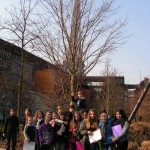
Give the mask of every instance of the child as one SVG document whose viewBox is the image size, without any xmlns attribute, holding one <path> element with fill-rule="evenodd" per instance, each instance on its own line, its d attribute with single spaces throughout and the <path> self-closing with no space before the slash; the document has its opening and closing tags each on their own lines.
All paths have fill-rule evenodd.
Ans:
<svg viewBox="0 0 150 150">
<path fill-rule="evenodd" d="M 82 138 L 80 133 L 79 131 L 80 125 L 82 121 L 81 115 L 79 111 L 76 111 L 73 116 L 73 118 L 71 122 L 70 123 L 69 132 L 69 136 L 68 140 L 69 150 L 76 150 L 78 149 L 76 143 L 77 145 L 77 141 L 78 143 L 81 139 Z"/>
<path fill-rule="evenodd" d="M 53 138 L 53 127 L 50 123 L 50 117 L 48 116 L 46 116 L 43 124 L 39 127 L 38 134 L 40 145 L 40 150 L 51 150 L 53 147 L 53 142 L 52 144 Z"/>
<path fill-rule="evenodd" d="M 82 91 L 78 91 L 77 95 L 78 94 L 77 96 L 79 97 L 75 98 L 74 99 L 74 95 L 72 95 L 72 100 L 75 104 L 75 110 L 78 111 L 81 109 L 87 110 L 86 109 L 86 100 L 83 96 Z"/>
<path fill-rule="evenodd" d="M 25 142 L 36 142 L 36 128 L 33 124 L 33 118 L 32 117 L 28 117 L 27 123 L 24 128 L 24 132 Z"/>
<path fill-rule="evenodd" d="M 59 116 L 57 112 L 52 112 L 52 120 L 59 119 Z"/>
<path fill-rule="evenodd" d="M 122 132 L 118 135 L 116 136 L 118 137 L 113 137 L 112 140 L 112 142 L 116 143 L 115 144 L 115 150 L 127 150 L 128 148 L 128 141 L 127 134 L 129 130 L 130 125 L 129 124 L 128 119 L 126 115 L 126 114 L 123 109 L 120 109 L 116 111 L 114 121 L 114 125 L 116 125 L 121 124 L 122 128 Z"/>
<path fill-rule="evenodd" d="M 57 112 L 59 116 L 62 112 L 62 106 L 58 105 L 60 106 L 57 106 Z"/>
<path fill-rule="evenodd" d="M 24 128 L 28 121 L 28 117 L 31 117 L 31 110 L 28 108 L 26 108 L 24 112 L 24 116 L 23 125 L 23 131 L 24 129 Z"/>
<path fill-rule="evenodd" d="M 86 120 L 88 116 L 88 112 L 84 110 L 81 115 L 82 115 L 82 119 L 85 120 Z"/>
<path fill-rule="evenodd" d="M 34 123 L 37 129 L 40 128 L 38 127 L 44 123 L 44 113 L 42 111 L 38 110 L 35 112 L 35 114 L 33 119 L 34 121 Z"/>
<path fill-rule="evenodd" d="M 11 108 L 10 110 L 10 114 L 6 119 L 4 127 L 4 136 L 6 136 L 6 150 L 10 150 L 10 143 L 12 139 L 12 150 L 15 150 L 16 149 L 17 133 L 19 133 L 19 123 L 17 115 L 16 117 L 16 112 L 15 108 Z"/>
<path fill-rule="evenodd" d="M 66 120 L 65 119 L 65 113 L 61 113 L 59 117 L 61 117 L 58 119 L 60 119 L 58 123 L 56 120 L 54 128 L 54 136 L 55 144 L 54 142 L 55 148 L 55 150 L 66 150 L 67 144 L 68 134 L 68 130 L 69 126 Z"/>
<path fill-rule="evenodd" d="M 71 119 L 72 120 L 74 112 L 75 112 L 75 108 L 74 105 L 70 105 L 69 110 L 65 112 L 65 116 L 66 120 L 70 123 Z"/>
<path fill-rule="evenodd" d="M 33 117 L 34 124 L 37 130 L 37 134 L 38 134 L 38 130 L 40 126 L 44 123 L 44 114 L 41 110 L 37 110 L 35 113 L 34 118 Z M 40 145 L 38 137 L 37 139 L 37 143 L 36 144 L 38 150 L 40 146 Z"/>
<path fill-rule="evenodd" d="M 113 135 L 112 133 L 112 129 L 113 123 L 111 118 L 108 118 L 108 116 L 106 112 L 107 111 L 102 111 L 100 114 L 99 128 L 101 129 L 102 137 L 102 144 L 103 150 L 111 150 L 113 149 L 112 144 L 112 139 L 111 139 Z"/>
<path fill-rule="evenodd" d="M 88 116 L 86 120 L 83 120 L 80 126 L 80 133 L 84 136 L 81 141 L 83 146 L 85 145 L 85 150 L 96 150 L 98 148 L 100 149 L 99 145 L 99 141 L 92 143 L 90 143 L 89 138 L 88 134 L 89 135 L 92 135 L 93 133 L 93 131 L 97 130 L 99 128 L 98 125 L 98 116 L 96 110 L 92 109 L 90 109 L 88 113 Z"/>
<path fill-rule="evenodd" d="M 45 116 L 49 116 L 51 120 L 52 118 L 52 113 L 49 111 L 48 110 L 45 114 Z"/>
</svg>

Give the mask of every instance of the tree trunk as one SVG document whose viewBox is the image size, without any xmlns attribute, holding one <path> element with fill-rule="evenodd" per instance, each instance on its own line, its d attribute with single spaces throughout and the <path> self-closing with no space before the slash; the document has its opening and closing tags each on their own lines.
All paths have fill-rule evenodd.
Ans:
<svg viewBox="0 0 150 150">
<path fill-rule="evenodd" d="M 23 75 L 24 59 L 24 56 L 23 49 L 22 47 L 21 60 L 21 64 L 20 73 L 19 80 L 18 89 L 18 93 L 17 97 L 18 95 L 17 100 L 17 115 L 19 119 L 20 116 L 21 102 L 22 85 Z"/>
</svg>

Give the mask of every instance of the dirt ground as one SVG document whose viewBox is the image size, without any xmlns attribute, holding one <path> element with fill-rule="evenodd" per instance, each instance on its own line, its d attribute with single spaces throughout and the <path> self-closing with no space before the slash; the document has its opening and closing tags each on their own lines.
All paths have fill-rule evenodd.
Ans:
<svg viewBox="0 0 150 150">
<path fill-rule="evenodd" d="M 4 141 L 0 141 L 0 148 L 4 148 L 5 150 L 6 141 L 5 143 L 5 139 Z M 17 143 L 17 145 L 16 150 L 22 150 L 22 143 Z"/>
</svg>

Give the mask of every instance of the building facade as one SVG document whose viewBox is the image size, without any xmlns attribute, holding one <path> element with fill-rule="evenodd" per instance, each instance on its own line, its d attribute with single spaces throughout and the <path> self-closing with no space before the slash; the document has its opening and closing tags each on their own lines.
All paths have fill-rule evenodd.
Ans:
<svg viewBox="0 0 150 150">
<path fill-rule="evenodd" d="M 0 100 L 1 104 L 0 109 L 0 119 L 2 119 L 2 116 L 7 115 L 10 107 L 17 107 L 17 102 L 18 94 L 19 84 L 21 77 L 21 72 L 23 77 L 21 83 L 22 88 L 21 93 L 21 110 L 22 110 L 26 107 L 30 107 L 33 111 L 42 108 L 43 103 L 41 103 L 41 94 L 38 93 L 36 89 L 33 77 L 37 70 L 42 70 L 55 67 L 53 65 L 38 57 L 22 49 L 15 45 L 1 39 L 0 40 Z M 5 115 L 1 113 L 5 111 Z M 22 57 L 22 52 L 23 54 L 23 60 Z"/>
<path fill-rule="evenodd" d="M 67 109 L 69 106 L 69 100 L 66 101 L 60 98 L 61 96 L 61 88 L 59 85 L 60 80 L 58 71 L 57 67 L 42 59 L 4 40 L 0 39 L 0 100 L 1 104 L 0 109 L 0 121 L 7 115 L 8 108 L 17 106 L 17 102 L 18 88 L 20 79 L 21 67 L 20 67 L 23 61 L 23 76 L 22 82 L 21 101 L 21 110 L 22 114 L 25 107 L 29 107 L 33 112 L 38 109 L 54 111 L 57 105 L 62 104 Z M 126 96 L 124 95 L 128 95 L 128 89 L 137 87 L 134 85 L 125 85 L 124 81 L 124 77 L 110 77 L 98 76 L 100 77 L 94 76 L 85 76 L 83 80 L 84 81 L 81 86 L 82 90 L 87 101 L 87 108 L 89 109 L 93 107 L 98 110 L 105 109 L 110 113 L 114 112 L 116 107 L 121 106 L 119 107 L 124 107 L 124 104 Z M 21 57 L 23 51 L 23 59 L 22 61 Z"/>
</svg>

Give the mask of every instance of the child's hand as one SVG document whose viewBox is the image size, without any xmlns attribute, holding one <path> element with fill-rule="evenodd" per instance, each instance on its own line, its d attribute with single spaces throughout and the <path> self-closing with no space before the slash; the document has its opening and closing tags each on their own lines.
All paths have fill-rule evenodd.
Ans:
<svg viewBox="0 0 150 150">
<path fill-rule="evenodd" d="M 58 129 L 57 133 L 60 137 L 62 134 L 63 133 L 59 130 Z"/>
<path fill-rule="evenodd" d="M 78 129 L 73 129 L 73 132 L 76 132 L 77 130 Z"/>
<path fill-rule="evenodd" d="M 71 96 L 74 96 L 74 92 L 71 92 Z"/>
<path fill-rule="evenodd" d="M 77 134 L 77 129 L 73 129 L 73 135 L 76 136 Z"/>
<path fill-rule="evenodd" d="M 92 135 L 93 133 L 90 131 L 87 132 L 88 135 Z"/>
<path fill-rule="evenodd" d="M 26 140 L 24 141 L 29 143 L 31 141 L 27 139 L 24 139 Z"/>
<path fill-rule="evenodd" d="M 117 139 L 113 137 L 112 140 L 113 143 L 117 141 Z"/>
<path fill-rule="evenodd" d="M 55 122 L 56 121 L 52 120 L 48 123 L 53 127 L 54 127 L 55 123 Z"/>
</svg>

